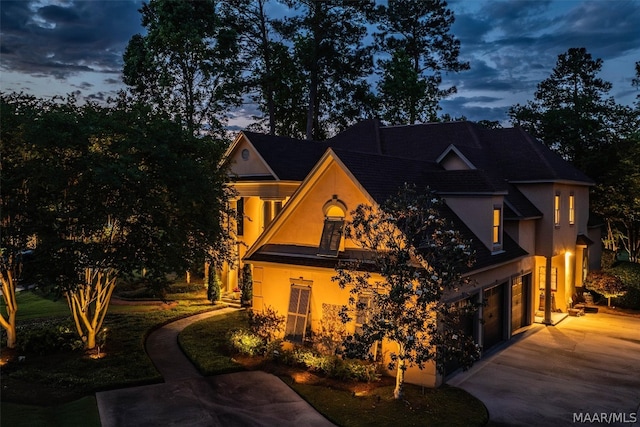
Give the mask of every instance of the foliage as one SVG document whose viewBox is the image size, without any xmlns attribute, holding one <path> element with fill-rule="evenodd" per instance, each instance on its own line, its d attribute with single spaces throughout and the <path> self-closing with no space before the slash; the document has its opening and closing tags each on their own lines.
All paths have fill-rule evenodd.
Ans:
<svg viewBox="0 0 640 427">
<path fill-rule="evenodd" d="M 519 125 L 570 161 L 599 184 L 592 197 L 594 211 L 605 219 L 609 236 L 605 241 L 608 249 L 616 250 L 620 243 L 629 249 L 631 257 L 640 257 L 640 217 L 638 201 L 634 196 L 640 189 L 640 110 L 618 105 L 609 95 L 612 85 L 596 76 L 602 70 L 603 60 L 592 58 L 585 48 L 571 48 L 559 56 L 555 68 L 547 79 L 538 84 L 534 100 L 524 105 L 518 104 L 510 108 L 509 113 L 512 123 Z"/>
<path fill-rule="evenodd" d="M 158 326 L 189 315 L 200 313 L 211 308 L 205 305 L 194 305 L 179 300 L 171 309 L 149 309 L 150 305 L 111 306 L 103 325 L 108 328 L 108 343 L 100 350 L 106 355 L 98 359 L 86 357 L 84 352 L 48 351 L 44 355 L 31 354 L 22 362 L 14 361 L 2 367 L 2 400 L 48 406 L 94 394 L 100 390 L 127 387 L 161 381 L 161 377 L 144 349 L 144 339 L 149 332 Z M 70 324 L 68 310 L 49 311 L 53 304 L 30 292 L 21 292 L 17 296 L 21 309 L 18 313 L 21 335 L 29 331 L 56 330 L 59 325 L 69 329 Z M 205 344 L 211 349 L 211 340 Z M 126 306 L 126 311 L 117 310 Z"/>
<path fill-rule="evenodd" d="M 608 304 L 610 306 L 611 298 L 614 297 L 623 295 L 628 289 L 618 276 L 602 271 L 592 271 L 589 272 L 585 281 L 585 287 L 603 295 L 608 298 Z"/>
<path fill-rule="evenodd" d="M 338 354 L 347 336 L 346 326 L 342 321 L 340 315 L 342 307 L 338 305 L 322 304 L 322 317 L 320 323 L 320 332 L 313 334 L 313 342 L 314 346 L 320 353 L 327 354 Z"/>
<path fill-rule="evenodd" d="M 378 87 L 380 99 L 382 119 L 393 125 L 417 123 L 436 120 L 439 100 L 456 92 L 455 86 L 441 89 L 442 71 L 457 72 L 469 69 L 469 63 L 459 61 L 460 42 L 450 32 L 455 16 L 443 0 L 395 0 L 377 6 L 373 17 L 378 30 L 375 34 L 377 49 L 387 54 L 388 57 L 378 60 L 383 72 Z"/>
<path fill-rule="evenodd" d="M 277 313 L 272 307 L 268 306 L 261 312 L 251 309 L 248 313 L 248 321 L 251 331 L 262 338 L 267 343 L 273 342 L 280 337 L 284 329 L 285 321 L 285 317 L 277 314 Z"/>
<path fill-rule="evenodd" d="M 456 352 L 468 357 L 460 362 L 466 366 L 479 356 L 479 349 L 470 339 L 450 342 L 448 332 L 456 329 L 456 324 L 450 324 L 448 313 L 455 310 L 454 305 L 443 302 L 444 292 L 453 293 L 467 282 L 461 274 L 473 261 L 470 247 L 443 215 L 444 204 L 432 191 L 419 192 L 415 187 L 407 185 L 381 206 L 359 205 L 352 213 L 352 219 L 347 226 L 345 236 L 367 251 L 365 259 L 340 263 L 334 280 L 342 287 L 350 290 L 350 306 L 361 313 L 362 329 L 349 337 L 345 346 L 347 354 L 359 353 L 366 355 L 374 342 L 384 340 L 394 343 L 398 349 L 390 353 L 390 369 L 396 369 L 396 383 L 395 398 L 400 398 L 404 381 L 404 372 L 409 366 L 416 365 L 421 368 L 428 362 L 434 361 L 439 370 L 445 369 L 440 356 L 451 352 L 442 351 L 442 347 L 458 347 L 460 341 L 470 347 Z M 343 321 L 352 321 L 348 307 L 343 308 Z M 369 295 L 371 304 L 362 304 L 360 297 Z M 459 330 L 455 333 L 461 338 L 465 334 Z"/>
<path fill-rule="evenodd" d="M 233 20 L 224 3 L 211 0 L 183 1 L 161 0 L 151 0 L 140 8 L 142 24 L 146 29 L 146 35 L 134 35 L 125 50 L 123 75 L 124 81 L 139 100 L 148 103 L 180 120 L 191 135 L 203 132 L 221 136 L 230 106 L 239 105 L 241 90 L 241 64 L 238 59 L 238 43 L 237 24 Z"/>
<path fill-rule="evenodd" d="M 214 271 L 211 274 L 211 278 L 208 284 L 207 289 L 207 299 L 213 304 L 220 300 L 221 294 L 221 281 L 218 272 Z"/>
<path fill-rule="evenodd" d="M 627 291 L 624 295 L 614 298 L 613 301 L 617 306 L 636 310 L 640 310 L 640 264 L 631 262 L 619 262 L 607 271 L 620 278 L 626 287 Z"/>
<path fill-rule="evenodd" d="M 9 168 L 30 170 L 27 180 L 7 182 L 2 191 L 22 191 L 33 197 L 25 214 L 31 218 L 31 227 L 19 229 L 22 240 L 38 236 L 30 269 L 31 279 L 43 285 L 55 285 L 60 293 L 67 297 L 80 335 L 86 336 L 88 349 L 94 347 L 96 334 L 100 329 L 117 278 L 146 270 L 145 279 L 160 286 L 166 285 L 167 273 L 184 271 L 196 261 L 208 260 L 220 262 L 228 257 L 227 235 L 223 223 L 228 192 L 225 188 L 226 169 L 219 166 L 224 149 L 211 138 L 191 136 L 180 124 L 124 97 L 105 107 L 90 103 L 79 106 L 74 99 L 45 101 L 18 95 L 2 96 L 3 124 L 7 121 L 13 131 L 3 136 L 3 143 L 10 144 L 17 154 L 6 159 Z"/>
<path fill-rule="evenodd" d="M 250 264 L 245 264 L 242 269 L 241 288 L 241 297 L 242 301 L 248 302 L 250 304 L 253 297 L 253 282 L 251 266 Z"/>
<path fill-rule="evenodd" d="M 298 74 L 292 77 L 284 76 L 288 80 L 305 83 L 287 88 L 279 96 L 295 99 L 305 99 L 304 108 L 306 112 L 304 122 L 293 125 L 296 130 L 294 136 L 303 136 L 307 139 L 324 139 L 333 131 L 342 130 L 362 117 L 368 98 L 368 86 L 366 79 L 371 72 L 373 64 L 370 48 L 364 45 L 364 40 L 367 33 L 365 12 L 370 8 L 369 1 L 349 2 L 322 2 L 311 0 L 285 0 L 285 4 L 299 13 L 275 23 L 276 30 L 293 46 L 291 57 L 296 66 L 284 69 Z M 286 102 L 282 105 L 298 106 L 293 102 Z M 296 88 L 303 92 L 293 92 Z"/>
<path fill-rule="evenodd" d="M 262 337 L 250 331 L 242 329 L 238 329 L 230 332 L 229 335 L 229 340 L 231 345 L 234 350 L 242 354 L 253 356 L 264 354 L 265 348 L 265 342 Z"/>
<path fill-rule="evenodd" d="M 28 356 L 33 355 L 44 355 L 64 351 L 75 351 L 83 348 L 84 344 L 77 336 L 74 331 L 67 322 L 61 322 L 53 320 L 36 323 L 32 323 L 29 327 L 20 327 L 21 334 L 16 347 L 20 354 Z"/>
<path fill-rule="evenodd" d="M 285 350 L 280 353 L 276 360 L 284 364 L 291 366 L 300 367 L 323 375 L 330 378 L 334 378 L 345 381 L 361 381 L 372 382 L 380 379 L 376 364 L 359 360 L 343 359 L 335 355 L 329 355 L 320 353 L 312 349 L 304 347 L 296 347 L 291 350 Z"/>
</svg>

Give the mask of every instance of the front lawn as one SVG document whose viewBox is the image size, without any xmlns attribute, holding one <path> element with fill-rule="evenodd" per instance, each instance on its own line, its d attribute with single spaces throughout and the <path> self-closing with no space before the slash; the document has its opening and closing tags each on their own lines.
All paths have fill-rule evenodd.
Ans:
<svg viewBox="0 0 640 427">
<path fill-rule="evenodd" d="M 320 377 L 302 370 L 273 364 L 258 358 L 231 356 L 227 338 L 228 331 L 242 326 L 247 327 L 247 316 L 242 311 L 204 320 L 185 328 L 179 336 L 179 343 L 187 355 L 204 375 L 212 375 L 245 369 L 260 369 L 273 372 L 327 418 L 336 424 L 344 427 L 355 426 L 482 426 L 488 422 L 488 413 L 481 402 L 463 390 L 446 386 L 435 389 L 426 389 L 406 384 L 404 398 L 400 401 L 393 399 L 393 379 L 387 377 L 376 383 L 341 382 Z"/>
</svg>

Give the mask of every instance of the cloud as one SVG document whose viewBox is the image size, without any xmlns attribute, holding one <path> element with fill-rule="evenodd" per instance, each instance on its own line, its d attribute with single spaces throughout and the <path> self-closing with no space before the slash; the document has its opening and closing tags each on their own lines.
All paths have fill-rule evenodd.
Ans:
<svg viewBox="0 0 640 427">
<path fill-rule="evenodd" d="M 103 72 L 110 73 L 119 72 L 122 66 L 122 53 L 131 35 L 141 30 L 138 10 L 141 2 L 133 1 L 68 1 L 42 5 L 42 2 L 28 1 L 3 1 L 1 16 L 2 39 L 0 49 L 3 54 L 1 60 L 1 67 L 31 75 L 48 75 L 58 79 L 63 79 L 83 71 Z"/>
</svg>

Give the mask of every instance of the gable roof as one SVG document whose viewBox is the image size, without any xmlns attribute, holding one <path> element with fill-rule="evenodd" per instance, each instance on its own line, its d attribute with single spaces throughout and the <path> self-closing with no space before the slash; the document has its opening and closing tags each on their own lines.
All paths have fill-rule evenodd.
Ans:
<svg viewBox="0 0 640 427">
<path fill-rule="evenodd" d="M 329 258 L 318 256 L 318 246 L 311 246 L 269 243 L 269 238 L 296 206 L 302 196 L 301 190 L 307 187 L 332 163 L 336 164 L 377 203 L 381 203 L 397 192 L 409 176 L 419 179 L 410 181 L 420 187 L 430 187 L 437 191 L 438 186 L 450 185 L 455 179 L 476 180 L 475 187 L 477 191 L 506 193 L 506 184 L 493 181 L 481 170 L 444 171 L 436 162 L 405 159 L 400 163 L 393 157 L 333 149 L 329 149 L 314 168 L 298 191 L 293 196 L 291 201 L 285 205 L 281 214 L 258 239 L 249 250 L 245 259 L 249 261 L 258 261 L 329 268 L 333 268 L 339 260 L 362 258 L 364 251 L 351 249 L 339 253 L 337 258 Z M 529 254 L 507 235 L 503 237 L 503 249 L 499 254 L 492 253 L 448 206 L 443 205 L 440 212 L 444 219 L 460 232 L 463 238 L 470 242 L 476 257 L 476 262 L 467 272 L 471 272 L 513 261 Z"/>
<path fill-rule="evenodd" d="M 401 158 L 418 158 L 426 160 L 435 160 L 453 144 L 476 168 L 485 170 L 512 182 L 571 181 L 593 184 L 593 181 L 560 156 L 519 128 L 488 129 L 471 122 L 450 122 L 446 123 L 435 123 L 407 126 L 380 127 L 382 153 Z"/>
<path fill-rule="evenodd" d="M 274 172 L 279 180 L 296 181 L 303 181 L 313 167 L 322 156 L 329 146 L 327 143 L 314 141 L 300 140 L 292 138 L 269 135 L 246 131 L 243 131 L 243 133 Z"/>
<path fill-rule="evenodd" d="M 424 188 L 428 187 L 441 194 L 507 194 L 507 186 L 505 182 L 495 180 L 483 170 L 444 170 L 436 163 L 432 161 L 409 159 L 400 159 L 393 157 L 367 153 L 359 153 L 337 149 L 332 149 L 334 153 L 376 202 L 381 203 L 397 192 L 405 183 L 414 184 L 419 188 Z"/>
</svg>

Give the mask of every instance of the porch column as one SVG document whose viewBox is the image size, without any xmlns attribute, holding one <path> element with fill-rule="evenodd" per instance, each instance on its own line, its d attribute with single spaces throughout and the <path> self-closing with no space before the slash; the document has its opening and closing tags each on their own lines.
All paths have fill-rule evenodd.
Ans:
<svg viewBox="0 0 640 427">
<path fill-rule="evenodd" d="M 545 257 L 546 264 L 545 273 L 545 288 L 544 290 L 545 294 L 544 317 L 543 323 L 547 325 L 552 325 L 551 315 L 552 299 L 551 283 L 551 279 L 552 257 Z"/>
</svg>

